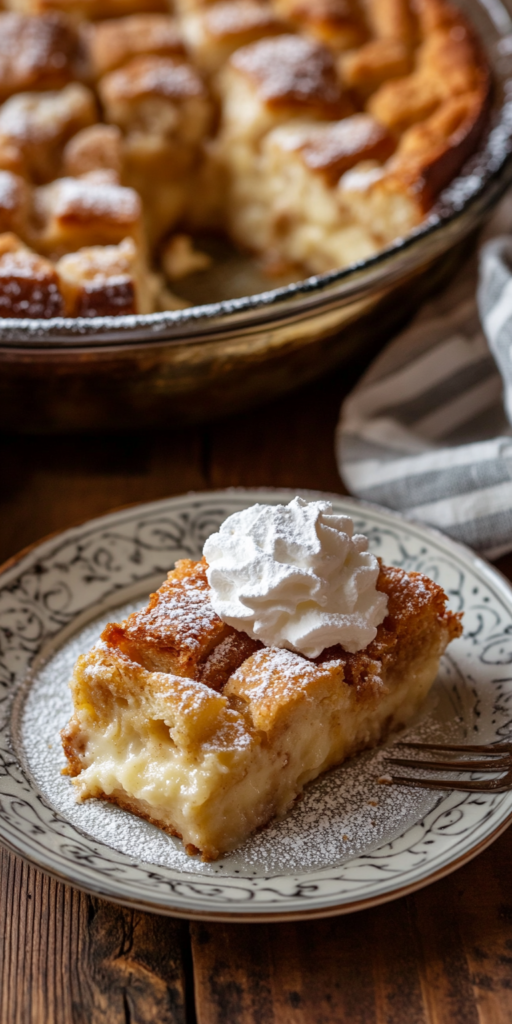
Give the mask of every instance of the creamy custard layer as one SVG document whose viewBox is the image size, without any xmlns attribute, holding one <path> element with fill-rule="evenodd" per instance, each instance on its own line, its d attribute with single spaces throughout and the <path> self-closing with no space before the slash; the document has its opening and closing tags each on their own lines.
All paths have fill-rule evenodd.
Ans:
<svg viewBox="0 0 512 1024">
<path fill-rule="evenodd" d="M 446 610 L 446 596 L 439 586 L 423 575 L 381 565 L 375 588 L 387 597 L 387 614 L 366 648 L 351 654 L 337 643 L 313 659 L 276 646 L 267 646 L 221 620 L 212 607 L 206 561 L 181 560 L 143 610 L 105 628 L 100 642 L 76 663 L 71 685 L 75 712 L 61 737 L 79 800 L 99 796 L 138 814 L 182 839 L 189 853 L 201 852 L 205 860 L 214 859 L 240 845 L 255 829 L 286 812 L 307 783 L 346 758 L 381 742 L 391 730 L 404 726 L 418 710 L 436 677 L 440 658 L 450 640 L 461 634 L 460 616 Z"/>
<path fill-rule="evenodd" d="M 72 727 L 80 738 L 82 770 L 74 782 L 80 798 L 106 797 L 180 836 L 187 847 L 202 851 L 204 860 L 214 859 L 239 845 L 253 830 L 287 811 L 309 781 L 360 750 L 377 745 L 390 731 L 404 725 L 418 711 L 436 676 L 442 644 L 437 636 L 434 644 L 411 664 L 406 678 L 389 679 L 362 697 L 343 680 L 343 665 L 338 661 L 313 666 L 304 678 L 304 659 L 287 651 L 265 648 L 244 663 L 243 672 L 235 673 L 222 696 L 196 681 L 160 673 L 151 673 L 99 646 L 79 662 L 74 679 L 82 694 Z M 277 714 L 265 717 L 261 692 L 248 701 L 244 699 L 244 679 L 264 674 L 267 694 L 274 690 Z"/>
</svg>

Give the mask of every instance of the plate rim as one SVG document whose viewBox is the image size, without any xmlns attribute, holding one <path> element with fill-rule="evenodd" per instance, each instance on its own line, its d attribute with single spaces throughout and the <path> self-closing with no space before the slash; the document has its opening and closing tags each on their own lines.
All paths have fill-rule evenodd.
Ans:
<svg viewBox="0 0 512 1024">
<path fill-rule="evenodd" d="M 495 830 L 468 851 L 445 866 L 409 884 L 372 897 L 310 909 L 256 913 L 198 910 L 172 907 L 141 899 L 122 898 L 107 891 L 90 888 L 80 883 L 70 881 L 69 877 L 39 863 L 35 857 L 30 857 L 20 852 L 1 836 L 0 845 L 28 865 L 34 867 L 52 880 L 71 887 L 92 897 L 101 899 L 132 910 L 185 920 L 215 923 L 258 924 L 314 920 L 357 913 L 410 895 L 450 875 L 478 856 L 494 843 L 512 824 L 512 810 Z"/>
<path fill-rule="evenodd" d="M 512 822 L 512 809 L 494 829 L 466 851 L 435 870 L 402 886 L 397 886 L 375 895 L 318 907 L 276 910 L 248 911 L 196 909 L 192 907 L 172 906 L 166 903 L 112 893 L 100 878 L 94 888 L 73 879 L 71 871 L 67 874 L 42 862 L 34 852 L 28 853 L 21 850 L 0 830 L 0 844 L 10 852 L 54 880 L 73 887 L 80 891 L 132 909 L 183 919 L 200 921 L 234 923 L 263 923 L 310 920 L 343 915 L 368 909 L 413 893 L 449 875 L 479 855 L 503 834 Z M 476 567 L 484 577 L 495 583 L 512 608 L 512 584 L 502 572 L 468 547 L 454 540 L 437 529 L 375 503 L 357 499 L 349 495 L 306 488 L 268 486 L 251 488 L 239 487 L 192 490 L 151 501 L 128 503 L 91 518 L 86 518 L 64 529 L 53 531 L 24 547 L 0 565 L 0 580 L 37 549 L 58 538 L 64 541 L 85 526 L 94 526 L 131 511 L 152 511 L 175 501 L 229 497 L 249 497 L 256 501 L 266 495 L 281 495 L 290 499 L 297 494 L 313 499 L 341 501 L 354 508 L 377 512 L 397 523 L 402 523 L 419 529 L 426 538 L 430 536 Z"/>
</svg>

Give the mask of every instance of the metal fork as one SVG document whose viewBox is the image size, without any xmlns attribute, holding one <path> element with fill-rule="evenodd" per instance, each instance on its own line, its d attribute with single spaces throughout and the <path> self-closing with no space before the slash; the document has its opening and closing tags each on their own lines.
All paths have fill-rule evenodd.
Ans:
<svg viewBox="0 0 512 1024">
<path fill-rule="evenodd" d="M 386 764 L 410 768 L 431 769 L 435 771 L 476 772 L 500 774 L 499 778 L 480 780 L 471 780 L 422 778 L 390 774 L 389 780 L 382 778 L 387 784 L 397 784 L 414 787 L 444 790 L 457 790 L 471 792 L 505 792 L 512 789 L 512 741 L 491 745 L 469 745 L 411 742 L 404 741 L 394 745 L 393 749 L 405 747 L 423 751 L 437 751 L 447 755 L 465 753 L 465 759 L 451 757 L 431 760 L 402 757 L 392 757 L 387 759 Z M 480 758 L 466 755 L 485 755 Z"/>
</svg>

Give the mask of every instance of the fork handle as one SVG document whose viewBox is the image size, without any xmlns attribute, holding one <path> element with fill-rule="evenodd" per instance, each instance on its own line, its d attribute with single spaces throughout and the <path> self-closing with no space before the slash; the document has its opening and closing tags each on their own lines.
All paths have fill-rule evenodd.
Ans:
<svg viewBox="0 0 512 1024">
<path fill-rule="evenodd" d="M 510 791 L 512 784 L 512 780 L 509 773 L 502 779 L 491 779 L 479 781 L 461 780 L 414 779 L 410 777 L 397 776 L 393 775 L 391 778 L 391 784 L 397 784 L 417 788 L 422 788 L 453 791 L 472 792 L 481 792 L 498 793 Z"/>
<path fill-rule="evenodd" d="M 512 742 L 506 742 L 492 745 L 486 744 L 477 745 L 461 744 L 431 743 L 399 741 L 392 746 L 395 747 L 406 747 L 410 748 L 448 752 L 482 753 L 487 755 L 496 754 L 496 755 L 505 753 L 512 754 Z"/>
<path fill-rule="evenodd" d="M 407 767 L 419 769 L 446 770 L 473 772 L 493 772 L 497 773 L 507 771 L 511 766 L 511 757 L 505 757 L 500 759 L 475 761 L 461 760 L 421 760 L 410 758 L 402 758 L 387 758 L 386 763 L 403 767 Z"/>
</svg>

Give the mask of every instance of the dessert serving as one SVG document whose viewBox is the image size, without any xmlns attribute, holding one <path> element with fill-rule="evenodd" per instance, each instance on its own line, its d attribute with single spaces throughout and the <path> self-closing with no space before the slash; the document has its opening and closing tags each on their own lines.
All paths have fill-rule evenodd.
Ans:
<svg viewBox="0 0 512 1024">
<path fill-rule="evenodd" d="M 334 514 L 329 502 L 307 502 L 297 497 L 286 506 L 256 506 L 231 516 L 205 544 L 203 560 L 179 562 L 146 607 L 119 624 L 110 623 L 93 649 L 78 659 L 71 684 L 75 712 L 61 737 L 79 800 L 97 796 L 130 810 L 182 839 L 188 851 L 212 860 L 240 845 L 254 830 L 289 809 L 308 781 L 354 754 L 381 742 L 391 730 L 404 726 L 418 710 L 436 677 L 440 658 L 448 643 L 461 633 L 460 616 L 447 611 L 444 591 L 428 577 L 380 564 L 348 517 Z"/>
<path fill-rule="evenodd" d="M 220 234 L 257 259 L 272 283 L 340 268 L 365 260 L 421 223 L 444 186 L 451 181 L 478 144 L 486 122 L 491 80 L 483 47 L 462 12 L 444 0 L 176 0 L 5 0 L 0 27 L 0 315 L 6 317 L 94 316 L 152 312 L 187 305 L 179 296 L 180 279 L 207 266 L 210 258 L 200 248 L 206 233 Z"/>
</svg>

